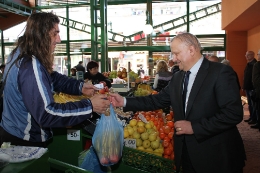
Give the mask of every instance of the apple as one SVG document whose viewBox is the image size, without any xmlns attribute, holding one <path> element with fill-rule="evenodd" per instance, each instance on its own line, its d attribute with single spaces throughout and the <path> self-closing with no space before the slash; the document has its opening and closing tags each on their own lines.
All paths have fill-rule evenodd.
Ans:
<svg viewBox="0 0 260 173">
<path fill-rule="evenodd" d="M 113 155 L 109 157 L 110 162 L 113 163 L 117 163 L 119 161 L 119 157 L 117 155 Z"/>
<path fill-rule="evenodd" d="M 134 139 L 139 139 L 140 138 L 140 134 L 138 132 L 134 132 L 132 136 L 133 136 Z"/>
<path fill-rule="evenodd" d="M 106 86 L 104 87 L 105 91 L 105 92 L 109 92 L 109 88 Z"/>
<path fill-rule="evenodd" d="M 152 141 L 151 144 L 151 148 L 154 149 L 158 149 L 160 145 L 160 142 L 156 140 L 154 141 Z"/>
<path fill-rule="evenodd" d="M 104 88 L 102 89 L 100 89 L 99 92 L 101 94 L 105 94 L 105 92 L 106 92 Z"/>
<path fill-rule="evenodd" d="M 133 127 L 136 126 L 137 122 L 137 120 L 135 119 L 131 119 L 133 120 L 130 120 L 129 124 Z"/>
<path fill-rule="evenodd" d="M 147 140 L 149 138 L 149 134 L 146 132 L 145 132 L 141 134 L 141 139 L 143 140 Z"/>
<path fill-rule="evenodd" d="M 144 126 L 140 126 L 137 128 L 137 132 L 140 133 L 140 134 L 145 132 L 146 130 Z"/>
<path fill-rule="evenodd" d="M 153 133 L 149 135 L 149 140 L 151 141 L 155 141 L 157 138 L 157 134 L 155 133 Z"/>
<path fill-rule="evenodd" d="M 149 148 L 151 143 L 150 142 L 149 140 L 144 140 L 142 145 L 143 145 L 144 148 Z"/>
<path fill-rule="evenodd" d="M 134 129 L 130 126 L 126 128 L 128 129 L 127 130 L 130 136 L 131 135 L 134 133 Z"/>
<path fill-rule="evenodd" d="M 137 147 L 142 146 L 142 140 L 140 139 L 136 139 L 136 145 Z"/>
<path fill-rule="evenodd" d="M 100 160 L 100 163 L 104 166 L 108 164 L 109 162 L 108 158 L 104 157 L 103 156 Z"/>
</svg>

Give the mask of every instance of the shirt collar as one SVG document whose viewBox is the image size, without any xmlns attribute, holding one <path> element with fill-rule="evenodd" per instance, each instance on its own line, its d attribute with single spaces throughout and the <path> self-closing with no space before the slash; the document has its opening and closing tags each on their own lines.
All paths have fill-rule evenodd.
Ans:
<svg viewBox="0 0 260 173">
<path fill-rule="evenodd" d="M 204 57 L 202 56 L 193 67 L 189 70 L 191 73 L 191 74 L 196 75 L 203 61 Z"/>
</svg>

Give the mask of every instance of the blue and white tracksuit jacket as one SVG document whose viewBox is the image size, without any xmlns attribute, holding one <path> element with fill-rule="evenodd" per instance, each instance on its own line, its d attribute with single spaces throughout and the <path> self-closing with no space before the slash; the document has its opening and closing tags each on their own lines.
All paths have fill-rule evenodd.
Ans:
<svg viewBox="0 0 260 173">
<path fill-rule="evenodd" d="M 13 135 L 24 140 L 35 142 L 44 142 L 52 137 L 51 127 L 63 127 L 76 125 L 91 117 L 92 113 L 92 105 L 90 100 L 86 99 L 75 102 L 61 103 L 54 103 L 53 92 L 61 92 L 74 95 L 82 95 L 81 91 L 84 83 L 75 79 L 67 77 L 56 72 L 49 74 L 43 65 L 39 62 L 37 58 L 27 58 L 25 57 L 18 61 L 18 65 L 14 64 L 11 68 L 7 77 L 6 84 L 4 90 L 4 101 L 1 125 L 4 130 Z M 4 78 L 12 63 L 6 63 Z M 16 51 L 12 60 L 13 62 L 18 56 L 20 51 Z M 10 55 L 7 62 L 11 61 Z"/>
</svg>

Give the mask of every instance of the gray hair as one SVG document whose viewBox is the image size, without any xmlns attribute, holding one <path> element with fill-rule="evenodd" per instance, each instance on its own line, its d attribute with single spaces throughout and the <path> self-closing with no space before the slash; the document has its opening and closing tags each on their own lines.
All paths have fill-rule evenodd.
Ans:
<svg viewBox="0 0 260 173">
<path fill-rule="evenodd" d="M 188 46 L 193 46 L 196 50 L 200 50 L 201 52 L 202 48 L 201 45 L 198 39 L 195 35 L 192 34 L 187 32 L 183 32 L 183 33 L 178 34 L 174 37 L 172 38 L 171 43 L 174 39 L 178 39 L 182 42 Z"/>
<path fill-rule="evenodd" d="M 226 65 L 230 65 L 230 61 L 225 59 L 220 62 Z"/>
</svg>

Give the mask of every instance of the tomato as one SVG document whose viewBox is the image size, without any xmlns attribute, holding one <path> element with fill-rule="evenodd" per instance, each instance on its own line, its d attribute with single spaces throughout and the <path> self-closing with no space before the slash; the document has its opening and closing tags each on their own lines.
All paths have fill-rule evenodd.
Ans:
<svg viewBox="0 0 260 173">
<path fill-rule="evenodd" d="M 160 133 L 159 136 L 162 141 L 165 137 L 167 135 L 164 133 Z"/>
<path fill-rule="evenodd" d="M 167 148 L 165 149 L 164 150 L 164 155 L 169 155 L 167 156 L 171 155 L 171 151 Z"/>
<path fill-rule="evenodd" d="M 166 120 L 168 121 L 172 121 L 173 117 L 169 114 L 166 115 Z"/>
<path fill-rule="evenodd" d="M 171 153 L 170 157 L 168 157 L 172 160 L 174 160 L 174 153 Z"/>
<path fill-rule="evenodd" d="M 169 146 L 169 141 L 165 140 L 163 140 L 163 147 L 166 148 Z"/>
<path fill-rule="evenodd" d="M 159 130 L 160 133 L 164 133 L 164 130 L 162 126 Z"/>
<path fill-rule="evenodd" d="M 171 132 L 169 133 L 168 134 L 169 139 L 172 139 L 173 138 L 173 134 L 175 133 Z"/>
<path fill-rule="evenodd" d="M 102 89 L 100 89 L 99 92 L 101 94 L 105 94 L 105 92 L 106 92 L 104 88 Z"/>
<path fill-rule="evenodd" d="M 172 129 L 174 126 L 174 122 L 172 121 L 167 121 L 167 126 L 171 127 Z"/>
<path fill-rule="evenodd" d="M 169 156 L 167 155 L 163 155 L 164 158 L 169 159 Z"/>
<path fill-rule="evenodd" d="M 151 117 L 147 115 L 145 117 L 147 121 L 151 120 Z"/>
<path fill-rule="evenodd" d="M 171 141 L 169 137 L 168 136 L 167 134 L 164 138 L 164 140 L 168 141 L 169 143 Z"/>
<path fill-rule="evenodd" d="M 164 133 L 169 134 L 171 130 L 171 128 L 167 125 L 163 127 L 164 131 Z"/>
</svg>

